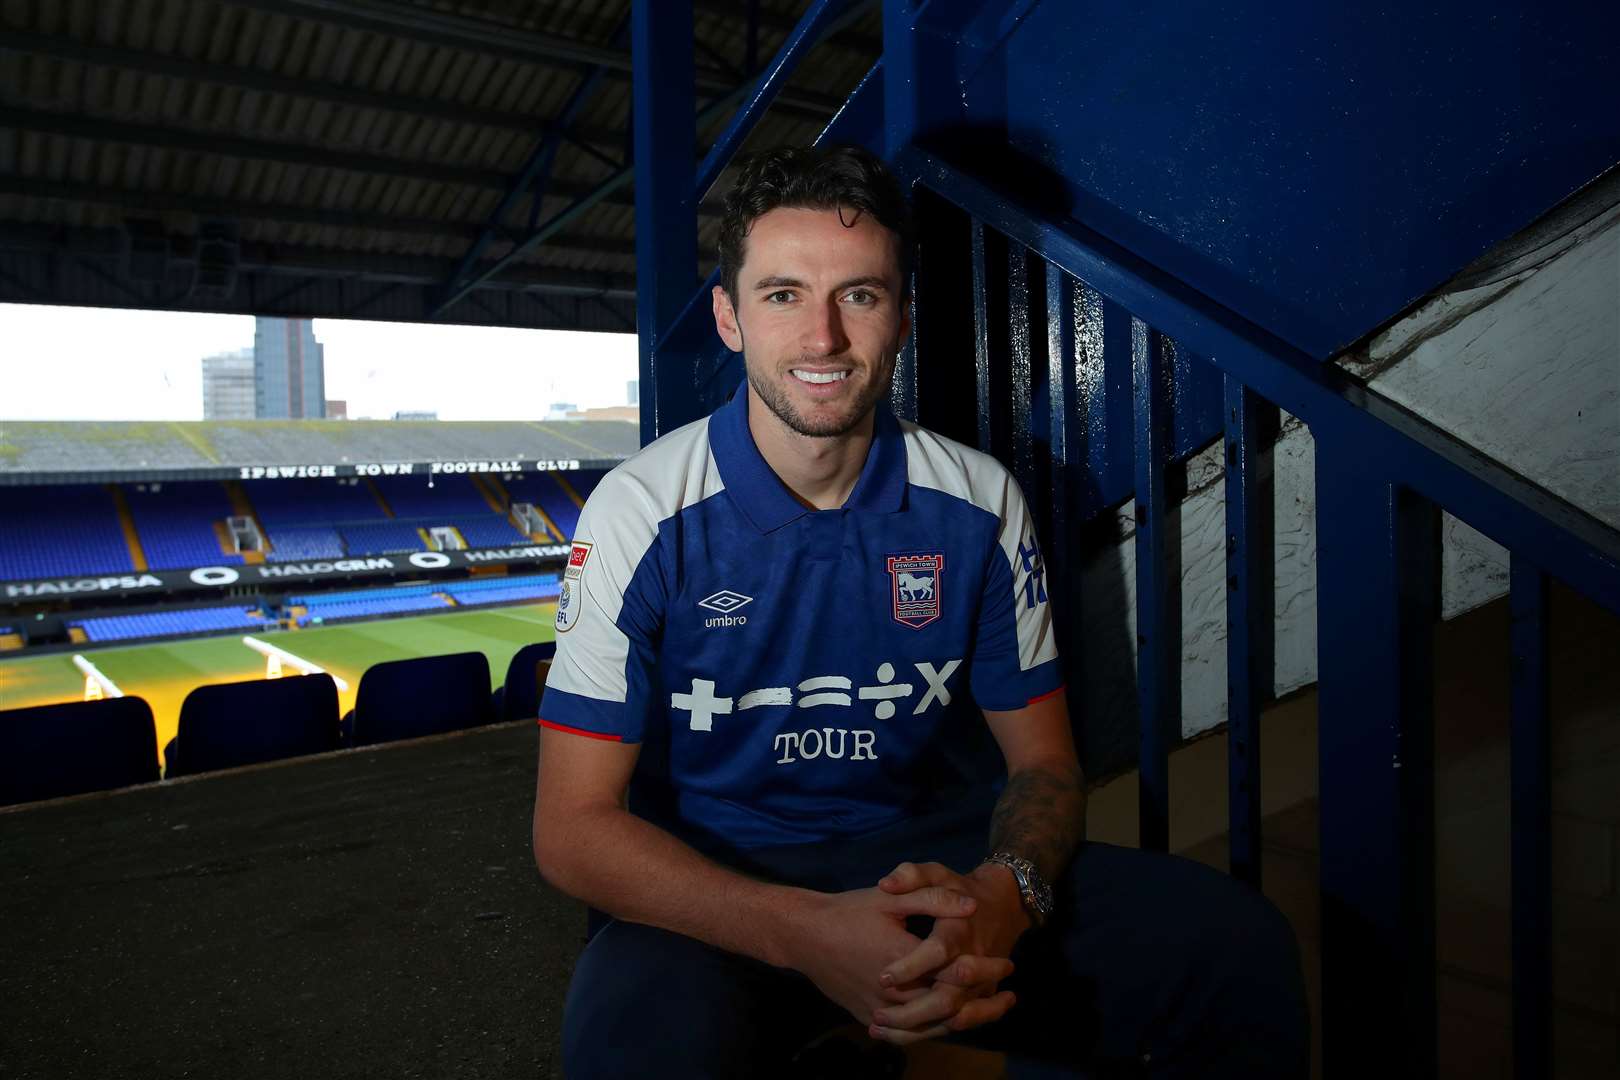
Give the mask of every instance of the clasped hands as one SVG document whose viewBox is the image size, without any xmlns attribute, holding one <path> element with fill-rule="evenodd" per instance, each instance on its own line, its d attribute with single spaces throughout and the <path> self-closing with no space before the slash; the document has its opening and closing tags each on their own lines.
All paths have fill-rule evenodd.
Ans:
<svg viewBox="0 0 1620 1080">
<path fill-rule="evenodd" d="M 1015 1004 L 1014 994 L 997 988 L 1014 970 L 1008 956 L 1021 933 L 1030 925 L 1011 874 L 1005 867 L 988 863 L 963 876 L 938 863 L 901 863 L 872 889 L 824 895 L 819 931 L 808 936 L 809 947 L 795 965 L 828 996 L 866 1024 L 872 1038 L 900 1045 L 966 1030 L 1000 1019 Z M 933 929 L 923 941 L 906 931 L 903 921 L 913 914 L 933 917 Z"/>
</svg>

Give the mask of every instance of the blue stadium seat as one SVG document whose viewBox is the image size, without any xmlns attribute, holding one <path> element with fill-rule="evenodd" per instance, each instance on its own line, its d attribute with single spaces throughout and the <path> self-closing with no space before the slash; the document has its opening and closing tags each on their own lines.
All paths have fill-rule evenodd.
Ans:
<svg viewBox="0 0 1620 1080">
<path fill-rule="evenodd" d="M 274 622 L 248 608 L 232 606 L 143 612 L 119 615 L 84 617 L 70 620 L 70 624 L 83 630 L 89 640 L 96 642 L 275 628 Z"/>
<path fill-rule="evenodd" d="M 506 517 L 492 513 L 488 513 L 480 517 L 460 516 L 449 522 L 457 528 L 469 548 L 509 547 L 530 542 Z"/>
<path fill-rule="evenodd" d="M 526 645 L 519 649 L 509 663 L 503 685 L 496 693 L 494 700 L 497 713 L 503 721 L 532 720 L 539 716 L 539 705 L 543 692 L 543 682 L 538 675 L 538 666 L 543 663 L 548 665 L 555 656 L 557 644 L 553 641 Z"/>
<path fill-rule="evenodd" d="M 374 665 L 363 674 L 357 693 L 353 723 L 353 743 L 362 746 L 492 724 L 497 720 L 490 699 L 490 674 L 487 658 L 478 651 L 386 662 Z"/>
<path fill-rule="evenodd" d="M 155 727 L 150 705 L 139 697 L 122 697 L 97 701 L 75 702 L 0 711 L 0 806 L 152 782 L 159 779 Z"/>
<path fill-rule="evenodd" d="M 319 674 L 201 686 L 190 692 L 182 703 L 177 736 L 166 748 L 166 776 L 173 777 L 335 750 L 338 739 L 338 705 L 336 685 L 329 675 Z"/>
<path fill-rule="evenodd" d="M 223 552 L 215 526 L 235 513 L 224 485 L 217 482 L 172 482 L 155 486 L 124 484 L 123 491 L 149 567 L 157 570 L 243 563 L 240 554 Z"/>
<path fill-rule="evenodd" d="M 385 521 L 366 524 L 343 525 L 339 530 L 350 555 L 377 555 L 400 554 L 426 550 L 415 524 L 395 521 Z"/>
<path fill-rule="evenodd" d="M 336 529 L 330 526 L 281 526 L 272 531 L 266 528 L 271 548 L 266 554 L 266 561 L 276 563 L 342 557 L 345 553 L 342 541 Z"/>
<path fill-rule="evenodd" d="M 562 487 L 555 473 L 544 473 L 517 478 L 507 483 L 508 492 L 514 501 L 526 501 L 537 505 L 563 532 L 564 538 L 571 538 L 577 526 L 580 508 Z M 568 473 L 567 482 L 584 499 L 593 490 L 603 474 L 597 471 Z"/>
<path fill-rule="evenodd" d="M 0 488 L 0 580 L 89 575 L 129 571 L 134 567 L 111 494 L 101 485 L 57 485 L 38 487 Z"/>
</svg>

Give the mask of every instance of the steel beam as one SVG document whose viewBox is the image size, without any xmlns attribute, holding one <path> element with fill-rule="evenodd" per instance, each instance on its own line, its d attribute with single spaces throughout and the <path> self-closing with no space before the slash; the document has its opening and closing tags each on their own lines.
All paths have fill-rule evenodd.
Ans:
<svg viewBox="0 0 1620 1080">
<path fill-rule="evenodd" d="M 528 115 L 481 108 L 446 100 L 410 96 L 295 77 L 241 65 L 215 63 L 141 49 L 101 44 L 68 36 L 0 28 L 0 50 L 51 56 L 64 60 L 245 89 L 266 93 L 427 117 L 460 126 L 479 126 L 534 134 L 538 129 L 551 130 Z M 557 134 L 608 147 L 620 145 L 625 132 L 612 130 L 586 132 L 558 129 Z"/>
<path fill-rule="evenodd" d="M 1429 422 L 1349 378 L 1337 365 L 1320 363 L 1099 234 L 1071 220 L 1057 220 L 922 151 L 905 150 L 897 167 L 955 204 L 1060 266 L 1127 310 L 1141 314 L 1188 349 L 1315 429 L 1329 424 L 1362 454 L 1364 467 L 1398 472 L 1408 485 L 1509 550 L 1528 550 L 1558 569 L 1558 577 L 1610 611 L 1620 614 L 1620 532 L 1466 445 Z"/>
<path fill-rule="evenodd" d="M 776 57 L 749 89 L 743 103 L 706 155 L 697 172 L 696 192 L 699 202 L 704 198 L 766 109 L 783 95 L 785 84 L 805 55 L 832 29 L 847 23 L 870 7 L 870 0 L 857 0 L 851 9 L 851 0 L 814 0 L 784 42 Z"/>
<path fill-rule="evenodd" d="M 695 198 L 691 170 L 696 155 L 695 100 L 689 39 L 693 31 L 691 0 L 632 0 L 632 50 L 638 59 L 633 87 L 636 176 L 637 310 L 641 388 L 641 429 L 643 445 L 697 417 L 694 372 L 690 363 L 683 372 L 656 347 L 677 320 L 697 281 Z"/>
<path fill-rule="evenodd" d="M 1262 882 L 1261 851 L 1261 709 L 1274 693 L 1274 528 L 1271 449 L 1263 440 L 1263 431 L 1276 426 L 1264 422 L 1263 413 L 1276 411 L 1231 376 L 1226 376 L 1224 398 L 1227 604 L 1228 750 L 1230 866 L 1232 875 L 1258 888 Z"/>
<path fill-rule="evenodd" d="M 526 62 L 554 66 L 601 67 L 619 81 L 630 79 L 634 68 L 629 51 L 532 30 L 384 0 L 230 0 L 237 5 L 251 7 L 294 18 L 315 20 L 444 46 L 448 45 Z M 779 97 L 784 108 L 822 119 L 833 115 L 842 101 L 828 95 L 792 90 Z M 735 79 L 722 71 L 694 68 L 694 84 L 698 90 L 725 93 L 734 89 Z"/>
<path fill-rule="evenodd" d="M 827 40 L 838 47 L 863 54 L 874 59 L 884 52 L 884 44 L 881 36 L 868 34 L 852 29 L 841 29 L 830 35 Z M 765 10 L 759 0 L 747 0 L 748 8 L 745 25 L 745 52 L 751 23 L 757 22 L 758 29 L 782 33 L 790 32 L 796 23 L 792 17 Z M 694 0 L 695 10 L 730 18 L 737 18 L 738 0 Z"/>
<path fill-rule="evenodd" d="M 424 162 L 313 145 L 279 142 L 194 130 L 22 108 L 0 107 L 0 126 L 50 134 L 222 156 L 271 161 L 309 167 L 321 167 L 504 191 L 509 179 L 502 171 Z"/>
<path fill-rule="evenodd" d="M 270 221 L 411 235 L 466 243 L 475 239 L 484 231 L 480 225 L 434 219 L 402 217 L 376 212 L 210 198 L 178 193 L 101 187 L 97 184 L 0 176 L 0 195 L 90 204 L 148 213 L 172 213 L 247 221 Z M 566 251 L 627 257 L 634 255 L 634 243 L 618 237 L 577 235 L 552 245 Z M 509 231 L 502 231 L 500 239 L 513 240 Z"/>
<path fill-rule="evenodd" d="M 1319 743 L 1323 976 L 1323 1051 L 1328 1076 L 1360 1077 L 1376 1072 L 1423 1078 L 1435 1075 L 1435 964 L 1433 876 L 1432 635 L 1437 606 L 1439 547 L 1434 508 L 1368 471 L 1361 447 L 1339 426 L 1313 428 L 1316 450 Z M 1390 1047 L 1400 1047 L 1398 1064 L 1390 1061 Z"/>
<path fill-rule="evenodd" d="M 1135 423 L 1135 537 L 1137 690 L 1140 723 L 1139 762 L 1139 843 L 1144 850 L 1169 850 L 1169 748 L 1179 736 L 1179 693 L 1180 637 L 1173 630 L 1171 603 L 1176 590 L 1170 574 L 1169 543 L 1180 544 L 1179 536 L 1170 536 L 1164 478 L 1169 458 L 1169 374 L 1164 336 L 1139 319 L 1132 319 L 1132 358 Z"/>
<path fill-rule="evenodd" d="M 1551 804 L 1551 742 L 1549 718 L 1548 577 L 1516 551 L 1511 555 L 1510 590 L 1512 667 L 1511 680 L 1511 820 L 1513 1039 L 1513 1075 L 1523 1080 L 1553 1075 L 1552 1005 Z"/>
<path fill-rule="evenodd" d="M 410 284 L 439 284 L 450 267 L 450 260 L 436 257 L 345 253 L 313 248 L 244 243 L 240 247 L 237 265 L 241 270 L 273 275 L 344 278 Z M 128 252 L 128 236 L 122 229 L 61 227 L 31 223 L 0 222 L 0 250 L 46 254 L 59 253 L 79 258 L 102 261 L 126 259 Z M 485 284 L 484 288 L 515 291 L 534 291 L 557 295 L 598 296 L 626 299 L 635 297 L 635 278 L 631 275 L 534 268 Z M 191 236 L 170 237 L 171 262 L 184 263 L 190 259 Z"/>
<path fill-rule="evenodd" d="M 469 246 L 444 285 L 445 294 L 450 296 L 502 230 L 502 221 L 522 197 L 531 196 L 537 214 L 561 141 L 556 132 L 570 126 L 600 85 L 603 68 L 597 68 L 584 75 L 554 119 L 549 130 L 544 131 L 524 165 L 513 179 L 507 191 L 490 215 L 484 228 Z M 616 45 L 629 28 L 626 20 L 615 29 L 613 39 Z M 622 163 L 613 163 L 615 170 L 622 168 Z"/>
</svg>

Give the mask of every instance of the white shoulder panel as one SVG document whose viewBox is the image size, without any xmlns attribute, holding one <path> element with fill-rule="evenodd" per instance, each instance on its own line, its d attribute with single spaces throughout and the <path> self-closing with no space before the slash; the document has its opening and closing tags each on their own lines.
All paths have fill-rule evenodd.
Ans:
<svg viewBox="0 0 1620 1080">
<path fill-rule="evenodd" d="M 708 443 L 707 417 L 682 427 L 655 441 L 605 475 L 586 502 L 575 533 L 572 559 L 579 559 L 581 545 L 588 545 L 576 575 L 572 566 L 565 572 L 566 603 L 560 601 L 557 625 L 557 652 L 547 685 L 596 700 L 625 702 L 629 639 L 618 624 L 632 577 L 656 539 L 660 523 L 724 489 Z"/>
<path fill-rule="evenodd" d="M 1011 572 L 1021 669 L 1026 670 L 1057 657 L 1055 637 L 1044 587 L 1044 567 L 1025 498 L 1014 478 L 999 461 L 987 454 L 906 421 L 900 421 L 907 451 L 908 479 L 913 486 L 935 490 L 961 499 L 995 516 L 1001 521 L 997 542 Z"/>
</svg>

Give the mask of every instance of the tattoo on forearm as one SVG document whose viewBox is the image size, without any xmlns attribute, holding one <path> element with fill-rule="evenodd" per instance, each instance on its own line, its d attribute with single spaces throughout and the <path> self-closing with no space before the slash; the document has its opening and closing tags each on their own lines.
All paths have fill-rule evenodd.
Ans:
<svg viewBox="0 0 1620 1080">
<path fill-rule="evenodd" d="M 990 851 L 1009 851 L 1029 859 L 1049 881 L 1055 880 L 1065 867 L 1084 836 L 1085 796 L 1082 777 L 1078 769 L 1067 769 L 1034 767 L 1022 769 L 1010 776 L 991 817 Z"/>
</svg>

